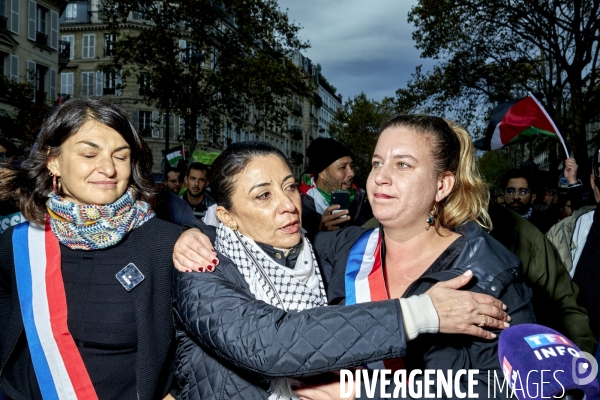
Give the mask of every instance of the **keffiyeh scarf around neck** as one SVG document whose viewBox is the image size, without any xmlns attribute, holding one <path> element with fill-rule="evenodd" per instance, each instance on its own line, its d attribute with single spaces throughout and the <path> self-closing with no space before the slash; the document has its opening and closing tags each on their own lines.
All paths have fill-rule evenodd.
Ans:
<svg viewBox="0 0 600 400">
<path fill-rule="evenodd" d="M 123 195 L 112 204 L 104 205 L 80 205 L 66 199 L 52 192 L 46 204 L 50 217 L 50 223 L 52 231 L 61 244 L 75 250 L 95 250 L 107 248 L 119 243 L 127 233 L 143 224 L 150 219 L 155 216 L 148 203 L 141 201 L 136 201 L 134 197 L 134 190 L 130 187 Z"/>
<path fill-rule="evenodd" d="M 293 270 L 280 265 L 273 260 L 252 240 L 244 236 L 220 223 L 217 229 L 216 249 L 233 261 L 249 286 L 251 291 L 258 300 L 264 301 L 271 305 L 287 311 L 291 310 L 298 311 L 326 305 L 326 294 L 314 253 L 309 242 L 303 237 L 304 245 Z M 297 399 L 292 392 L 289 379 L 285 378 L 271 380 L 269 400 L 282 400 Z"/>
</svg>

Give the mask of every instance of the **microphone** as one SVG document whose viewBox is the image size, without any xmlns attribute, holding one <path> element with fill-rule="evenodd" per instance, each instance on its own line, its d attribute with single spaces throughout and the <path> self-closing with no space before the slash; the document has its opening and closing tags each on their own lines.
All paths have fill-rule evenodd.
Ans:
<svg viewBox="0 0 600 400">
<path fill-rule="evenodd" d="M 561 397 L 580 394 L 585 394 L 587 399 L 594 399 L 600 392 L 597 376 L 598 370 L 598 365 L 594 357 L 588 353 L 583 352 L 565 336 L 545 326 L 534 324 L 519 324 L 511 327 L 500 333 L 498 348 L 498 354 L 501 368 L 508 386 L 505 390 L 514 393 L 519 400 L 536 398 Z"/>
</svg>

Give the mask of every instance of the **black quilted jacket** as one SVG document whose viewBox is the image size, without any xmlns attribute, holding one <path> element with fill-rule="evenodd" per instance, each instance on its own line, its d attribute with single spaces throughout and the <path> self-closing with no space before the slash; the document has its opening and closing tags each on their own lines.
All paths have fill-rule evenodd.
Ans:
<svg viewBox="0 0 600 400">
<path fill-rule="evenodd" d="M 287 312 L 255 299 L 237 268 L 228 260 L 220 256 L 221 264 L 214 273 L 174 273 L 174 307 L 178 342 L 176 376 L 179 386 L 178 399 L 216 399 L 239 400 L 267 399 L 270 377 L 297 377 L 350 367 L 387 358 L 396 358 L 404 355 L 405 341 L 399 303 L 395 300 L 349 306 L 320 307 L 300 312 Z"/>
</svg>

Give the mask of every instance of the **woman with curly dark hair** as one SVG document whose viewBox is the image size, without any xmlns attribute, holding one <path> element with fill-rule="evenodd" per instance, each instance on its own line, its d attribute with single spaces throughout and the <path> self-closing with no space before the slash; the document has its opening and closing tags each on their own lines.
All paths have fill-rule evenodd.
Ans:
<svg viewBox="0 0 600 400">
<path fill-rule="evenodd" d="M 44 122 L 35 150 L 20 166 L 7 166 L 8 174 L 0 184 L 0 199 L 15 198 L 27 221 L 9 229 L 0 236 L 0 318 L 5 326 L 0 332 L 0 387 L 10 398 L 151 399 L 166 397 L 170 388 L 173 327 L 170 306 L 170 287 L 172 272 L 171 250 L 179 234 L 178 227 L 157 219 L 152 209 L 156 189 L 150 178 L 152 162 L 151 152 L 120 107 L 98 99 L 72 99 L 59 108 Z"/>
</svg>

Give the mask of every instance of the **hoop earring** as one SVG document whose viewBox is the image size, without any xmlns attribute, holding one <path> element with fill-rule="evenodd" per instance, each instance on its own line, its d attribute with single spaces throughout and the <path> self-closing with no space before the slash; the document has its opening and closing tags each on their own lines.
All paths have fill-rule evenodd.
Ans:
<svg viewBox="0 0 600 400">
<path fill-rule="evenodd" d="M 57 187 L 58 191 L 57 194 L 60 194 L 62 191 L 62 184 L 60 178 L 61 177 L 57 177 Z"/>
<path fill-rule="evenodd" d="M 431 226 L 434 224 L 435 220 L 435 216 L 437 209 L 437 204 L 434 204 L 434 205 L 426 222 L 427 222 L 427 225 L 426 230 L 429 230 L 430 226 Z"/>
</svg>

